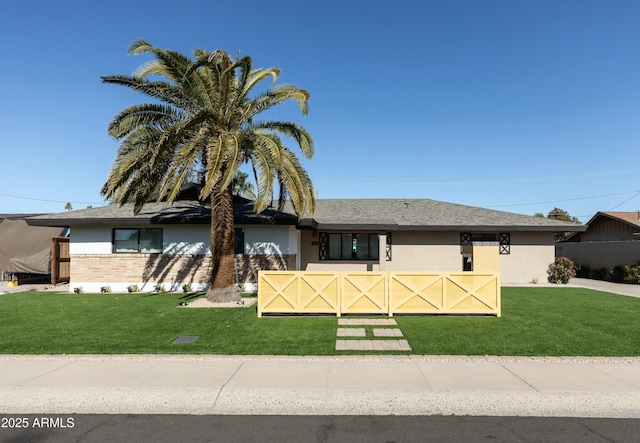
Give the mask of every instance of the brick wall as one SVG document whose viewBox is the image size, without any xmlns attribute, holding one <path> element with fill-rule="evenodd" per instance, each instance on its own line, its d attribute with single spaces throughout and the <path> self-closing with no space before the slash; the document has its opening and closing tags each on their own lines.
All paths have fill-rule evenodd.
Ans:
<svg viewBox="0 0 640 443">
<path fill-rule="evenodd" d="M 296 270 L 296 254 L 272 255 L 257 255 L 237 254 L 235 257 L 236 282 L 243 283 L 258 283 L 258 270 Z"/>
<path fill-rule="evenodd" d="M 210 277 L 211 261 L 210 255 L 185 254 L 181 255 L 157 254 L 123 254 L 101 255 L 77 254 L 71 255 L 71 281 L 76 283 L 85 282 L 134 283 L 143 281 L 185 283 L 207 283 Z M 279 256 L 273 255 L 253 255 L 239 254 L 235 256 L 236 276 L 236 283 L 257 283 L 257 270 L 296 270 L 296 254 L 291 254 Z"/>
</svg>

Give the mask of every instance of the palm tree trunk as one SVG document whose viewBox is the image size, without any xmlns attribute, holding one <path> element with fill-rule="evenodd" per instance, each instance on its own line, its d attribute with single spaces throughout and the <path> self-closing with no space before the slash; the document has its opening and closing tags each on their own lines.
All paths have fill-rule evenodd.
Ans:
<svg viewBox="0 0 640 443">
<path fill-rule="evenodd" d="M 241 291 L 235 284 L 234 229 L 234 217 L 232 191 L 230 186 L 224 190 L 217 183 L 210 194 L 211 206 L 211 242 L 212 264 L 210 285 L 207 294 L 207 300 L 214 302 L 241 302 Z"/>
</svg>

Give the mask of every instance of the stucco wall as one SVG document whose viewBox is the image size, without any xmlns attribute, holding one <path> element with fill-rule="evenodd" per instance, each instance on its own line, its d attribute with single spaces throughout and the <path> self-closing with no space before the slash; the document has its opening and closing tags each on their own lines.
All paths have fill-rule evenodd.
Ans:
<svg viewBox="0 0 640 443">
<path fill-rule="evenodd" d="M 555 260 L 554 237 L 554 232 L 511 232 L 510 238 L 511 242 L 509 255 L 500 255 L 501 284 L 518 283 L 527 283 L 536 279 L 540 282 L 547 282 L 547 270 L 549 266 Z"/>
<path fill-rule="evenodd" d="M 301 259 L 300 269 L 313 270 L 319 269 L 346 270 L 425 271 L 462 271 L 463 264 L 460 246 L 460 232 L 452 231 L 444 232 L 392 231 L 392 260 L 379 264 L 375 262 L 361 262 L 319 261 L 318 237 L 313 237 L 312 231 L 301 231 Z M 553 237 L 553 232 L 516 232 L 510 232 L 510 254 L 500 256 L 499 261 L 502 284 L 517 283 L 526 283 L 536 279 L 540 282 L 546 282 L 548 265 L 554 261 L 555 255 Z"/>
<path fill-rule="evenodd" d="M 294 226 L 244 225 L 236 225 L 236 228 L 243 228 L 245 233 L 245 254 L 265 254 L 272 255 L 297 253 L 297 237 Z M 163 254 L 210 254 L 210 229 L 208 225 L 154 225 L 153 228 L 163 228 Z M 117 226 L 100 225 L 78 226 L 71 229 L 70 242 L 70 254 L 112 254 L 112 228 L 141 228 L 150 226 L 141 226 L 121 225 Z"/>
</svg>

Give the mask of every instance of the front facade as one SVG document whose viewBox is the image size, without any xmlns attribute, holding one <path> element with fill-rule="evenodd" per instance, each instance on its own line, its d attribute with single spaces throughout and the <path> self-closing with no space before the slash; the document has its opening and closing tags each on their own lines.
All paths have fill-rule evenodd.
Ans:
<svg viewBox="0 0 640 443">
<path fill-rule="evenodd" d="M 462 271 L 476 270 L 472 244 L 490 244 L 498 246 L 501 281 L 506 284 L 546 280 L 546 270 L 555 257 L 553 236 L 555 231 L 579 231 L 585 228 L 581 225 L 430 200 L 353 199 L 337 200 L 319 200 L 314 215 L 299 219 L 289 211 L 279 212 L 269 209 L 260 214 L 252 214 L 250 201 L 237 199 L 234 209 L 236 214 L 236 281 L 248 290 L 256 290 L 257 270 Z M 95 208 L 31 218 L 30 224 L 70 227 L 71 282 L 70 291 L 80 287 L 84 292 L 97 292 L 106 287 L 115 292 L 122 292 L 132 285 L 143 291 L 163 290 L 179 290 L 188 283 L 194 291 L 208 287 L 210 266 L 210 211 L 195 201 L 178 201 L 171 205 L 150 203 L 135 217 L 131 206 Z"/>
</svg>

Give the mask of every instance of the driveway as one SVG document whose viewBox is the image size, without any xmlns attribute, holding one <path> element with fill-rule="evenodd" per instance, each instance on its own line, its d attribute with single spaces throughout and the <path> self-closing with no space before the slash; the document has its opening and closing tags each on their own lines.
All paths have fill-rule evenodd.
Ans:
<svg viewBox="0 0 640 443">
<path fill-rule="evenodd" d="M 578 278 L 572 278 L 567 286 L 580 287 L 601 291 L 639 298 L 640 298 L 640 285 L 617 283 L 590 279 Z"/>
</svg>

